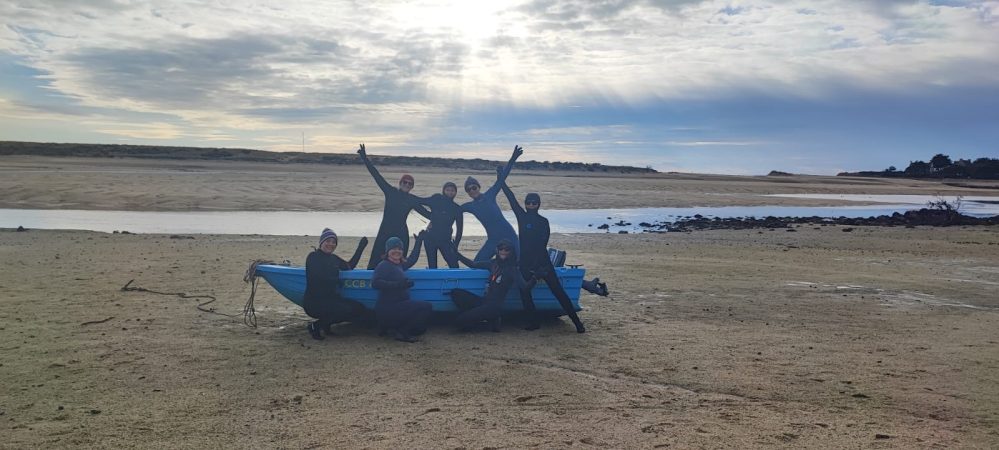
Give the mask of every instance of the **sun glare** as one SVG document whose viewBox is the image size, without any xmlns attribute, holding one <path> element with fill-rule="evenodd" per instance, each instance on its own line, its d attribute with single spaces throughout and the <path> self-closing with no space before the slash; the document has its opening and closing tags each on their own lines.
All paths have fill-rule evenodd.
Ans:
<svg viewBox="0 0 999 450">
<path fill-rule="evenodd" d="M 496 34 L 500 23 L 499 12 L 502 8 L 494 2 L 435 1 L 427 2 L 410 3 L 397 7 L 395 15 L 399 21 L 411 27 L 419 28 L 430 31 L 452 32 L 460 35 L 465 43 L 471 46 Z"/>
</svg>

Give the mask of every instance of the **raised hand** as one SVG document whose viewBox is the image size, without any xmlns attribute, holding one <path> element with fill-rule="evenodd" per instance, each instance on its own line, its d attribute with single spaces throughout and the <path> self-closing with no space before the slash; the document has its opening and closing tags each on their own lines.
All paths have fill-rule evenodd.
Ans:
<svg viewBox="0 0 999 450">
<path fill-rule="evenodd" d="M 357 153 L 363 157 L 364 156 L 366 156 L 366 153 L 365 146 L 362 142 L 359 146 L 359 148 L 357 151 Z"/>
<path fill-rule="evenodd" d="M 515 145 L 515 148 L 513 152 L 513 159 L 516 159 L 520 157 L 523 153 L 523 149 L 519 145 Z"/>
<path fill-rule="evenodd" d="M 359 241 L 359 245 L 362 246 L 367 246 L 369 241 L 368 241 L 367 237 L 362 237 Z"/>
</svg>

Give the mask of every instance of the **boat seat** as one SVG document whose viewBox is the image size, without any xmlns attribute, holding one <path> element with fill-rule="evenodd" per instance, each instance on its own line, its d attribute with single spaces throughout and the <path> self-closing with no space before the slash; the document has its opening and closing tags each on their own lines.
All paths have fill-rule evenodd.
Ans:
<svg viewBox="0 0 999 450">
<path fill-rule="evenodd" d="M 565 267 L 566 255 L 566 251 L 561 250 L 554 248 L 548 248 L 548 254 L 551 261 L 554 267 Z"/>
</svg>

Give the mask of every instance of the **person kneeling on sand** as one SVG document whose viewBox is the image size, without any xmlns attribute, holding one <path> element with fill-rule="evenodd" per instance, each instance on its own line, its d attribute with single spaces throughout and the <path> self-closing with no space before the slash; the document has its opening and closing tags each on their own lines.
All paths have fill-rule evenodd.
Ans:
<svg viewBox="0 0 999 450">
<path fill-rule="evenodd" d="M 534 284 L 527 284 L 518 269 L 512 240 L 501 239 L 495 248 L 495 257 L 491 259 L 482 261 L 473 261 L 455 251 L 459 259 L 470 268 L 486 269 L 490 271 L 487 287 L 483 296 L 479 296 L 463 289 L 453 289 L 449 294 L 459 310 L 459 314 L 455 319 L 455 324 L 459 330 L 467 330 L 482 322 L 488 322 L 494 332 L 500 331 L 502 309 L 503 303 L 511 287 L 516 286 L 520 289 L 529 289 Z"/>
<path fill-rule="evenodd" d="M 313 339 L 324 340 L 323 331 L 328 335 L 332 334 L 330 327 L 335 323 L 360 320 L 367 315 L 367 311 L 362 304 L 342 297 L 339 292 L 340 270 L 351 270 L 356 266 L 368 242 L 366 237 L 362 237 L 350 261 L 346 261 L 333 253 L 338 245 L 338 237 L 331 229 L 325 228 L 320 236 L 319 247 L 306 257 L 306 287 L 303 304 L 306 314 L 318 320 L 308 324 L 308 330 Z"/>
<path fill-rule="evenodd" d="M 403 261 L 403 241 L 397 237 L 390 237 L 385 243 L 385 258 L 376 266 L 372 279 L 372 287 L 378 290 L 375 312 L 381 333 L 391 332 L 395 339 L 405 342 L 416 342 L 416 336 L 425 332 L 432 312 L 432 305 L 428 302 L 410 299 L 410 288 L 415 284 L 405 276 L 405 271 L 414 265 L 419 258 L 420 248 L 426 232 L 422 231 L 417 235 L 410 257 Z"/>
</svg>

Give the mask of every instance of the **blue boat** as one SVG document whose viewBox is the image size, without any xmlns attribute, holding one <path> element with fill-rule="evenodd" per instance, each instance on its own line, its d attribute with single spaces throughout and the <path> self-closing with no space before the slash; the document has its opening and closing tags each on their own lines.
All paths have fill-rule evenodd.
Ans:
<svg viewBox="0 0 999 450">
<path fill-rule="evenodd" d="M 441 312 L 455 311 L 456 308 L 447 293 L 456 288 L 465 289 L 479 295 L 484 293 L 489 271 L 480 269 L 411 269 L 406 271 L 407 277 L 413 281 L 414 285 L 410 290 L 411 299 L 431 302 L 434 311 Z M 294 303 L 302 305 L 306 284 L 305 268 L 262 264 L 256 267 L 256 275 L 265 279 L 275 290 Z M 377 291 L 371 287 L 372 270 L 351 270 L 340 272 L 342 296 L 359 302 L 369 309 L 373 309 L 377 298 Z M 585 269 L 574 267 L 556 267 L 556 274 L 577 311 L 580 311 L 579 300 Z M 564 312 L 544 281 L 539 281 L 532 291 L 534 302 L 538 311 L 563 316 Z M 509 312 L 523 311 L 523 307 L 516 289 L 511 290 L 504 304 L 504 311 Z"/>
</svg>

